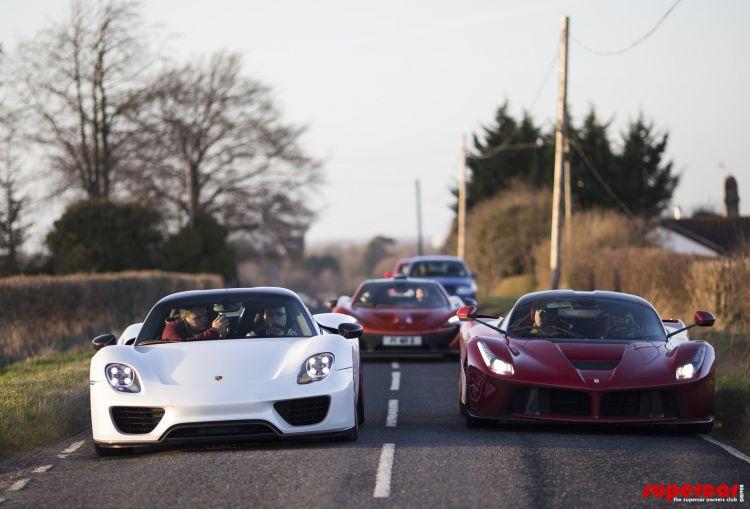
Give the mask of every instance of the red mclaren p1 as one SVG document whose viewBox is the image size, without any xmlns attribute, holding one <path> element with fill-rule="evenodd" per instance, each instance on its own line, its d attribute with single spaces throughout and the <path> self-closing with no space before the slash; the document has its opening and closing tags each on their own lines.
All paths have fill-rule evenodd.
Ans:
<svg viewBox="0 0 750 509">
<path fill-rule="evenodd" d="M 519 299 L 507 316 L 499 319 L 480 316 L 474 306 L 460 308 L 457 315 L 462 322 L 460 348 L 459 406 L 470 428 L 490 421 L 542 421 L 632 424 L 672 424 L 688 431 L 709 432 L 714 421 L 714 348 L 705 341 L 689 340 L 683 331 L 694 326 L 712 326 L 715 320 L 711 312 L 697 311 L 694 324 L 683 328 L 666 327 L 651 304 L 642 298 L 617 292 L 555 290 L 529 294 Z"/>
<path fill-rule="evenodd" d="M 458 353 L 458 335 L 460 324 L 455 312 L 464 304 L 459 297 L 449 296 L 440 284 L 431 280 L 401 277 L 390 279 L 379 279 L 364 281 L 351 298 L 341 296 L 332 311 L 353 316 L 364 328 L 364 333 L 360 339 L 360 350 L 363 355 L 441 355 Z"/>
</svg>

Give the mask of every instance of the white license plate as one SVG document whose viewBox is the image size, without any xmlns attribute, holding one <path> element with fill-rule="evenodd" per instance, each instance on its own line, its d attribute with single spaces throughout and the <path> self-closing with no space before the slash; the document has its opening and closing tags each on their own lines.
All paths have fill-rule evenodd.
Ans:
<svg viewBox="0 0 750 509">
<path fill-rule="evenodd" d="M 383 336 L 383 346 L 422 346 L 422 336 Z"/>
</svg>

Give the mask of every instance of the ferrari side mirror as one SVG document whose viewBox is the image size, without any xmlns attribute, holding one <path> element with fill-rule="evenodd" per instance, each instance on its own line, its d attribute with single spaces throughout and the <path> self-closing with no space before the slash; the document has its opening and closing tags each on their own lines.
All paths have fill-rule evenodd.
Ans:
<svg viewBox="0 0 750 509">
<path fill-rule="evenodd" d="M 456 315 L 460 321 L 471 321 L 476 319 L 477 315 L 477 306 L 465 306 L 457 310 Z"/>
<path fill-rule="evenodd" d="M 714 315 L 707 311 L 700 310 L 695 313 L 694 319 L 695 325 L 703 327 L 710 327 L 714 325 L 716 319 Z"/>
<path fill-rule="evenodd" d="M 112 333 L 108 334 L 104 334 L 96 337 L 92 340 L 92 347 L 97 351 L 106 346 L 115 345 L 117 341 L 116 337 Z"/>
<path fill-rule="evenodd" d="M 338 330 L 338 334 L 347 339 L 352 339 L 361 337 L 363 333 L 363 326 L 357 323 L 352 323 L 344 322 L 339 325 Z"/>
</svg>

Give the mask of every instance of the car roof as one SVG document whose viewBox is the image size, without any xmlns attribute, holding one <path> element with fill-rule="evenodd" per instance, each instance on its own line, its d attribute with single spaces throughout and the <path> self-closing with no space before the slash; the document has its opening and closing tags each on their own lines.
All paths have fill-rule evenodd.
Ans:
<svg viewBox="0 0 750 509">
<path fill-rule="evenodd" d="M 422 278 L 406 277 L 396 277 L 394 278 L 379 278 L 366 280 L 362 282 L 361 286 L 371 283 L 414 283 L 434 285 L 443 286 L 440 283 L 433 279 Z"/>
<path fill-rule="evenodd" d="M 199 290 L 192 290 L 179 292 L 168 295 L 159 300 L 156 305 L 163 304 L 188 298 L 198 298 L 202 297 L 213 298 L 221 298 L 237 296 L 237 297 L 255 294 L 260 294 L 290 297 L 300 300 L 300 297 L 294 292 L 285 288 L 275 287 L 254 287 L 250 288 L 232 288 Z"/>
<path fill-rule="evenodd" d="M 652 304 L 646 300 L 638 296 L 620 292 L 596 290 L 592 291 L 578 291 L 566 289 L 560 290 L 547 290 L 529 293 L 525 295 L 518 300 L 517 305 L 526 301 L 542 297 L 559 298 L 606 298 L 641 304 L 654 308 Z"/>
<path fill-rule="evenodd" d="M 442 255 L 422 255 L 420 256 L 416 256 L 411 258 L 410 263 L 418 262 L 423 261 L 450 261 L 459 262 L 466 265 L 466 262 L 461 258 L 456 256 Z"/>
</svg>

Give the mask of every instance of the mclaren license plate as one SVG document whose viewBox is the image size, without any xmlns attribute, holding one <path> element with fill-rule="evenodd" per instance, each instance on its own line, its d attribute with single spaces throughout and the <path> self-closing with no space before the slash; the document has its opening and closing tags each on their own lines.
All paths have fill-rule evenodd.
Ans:
<svg viewBox="0 0 750 509">
<path fill-rule="evenodd" d="M 422 346 L 422 336 L 383 336 L 383 346 Z"/>
</svg>

